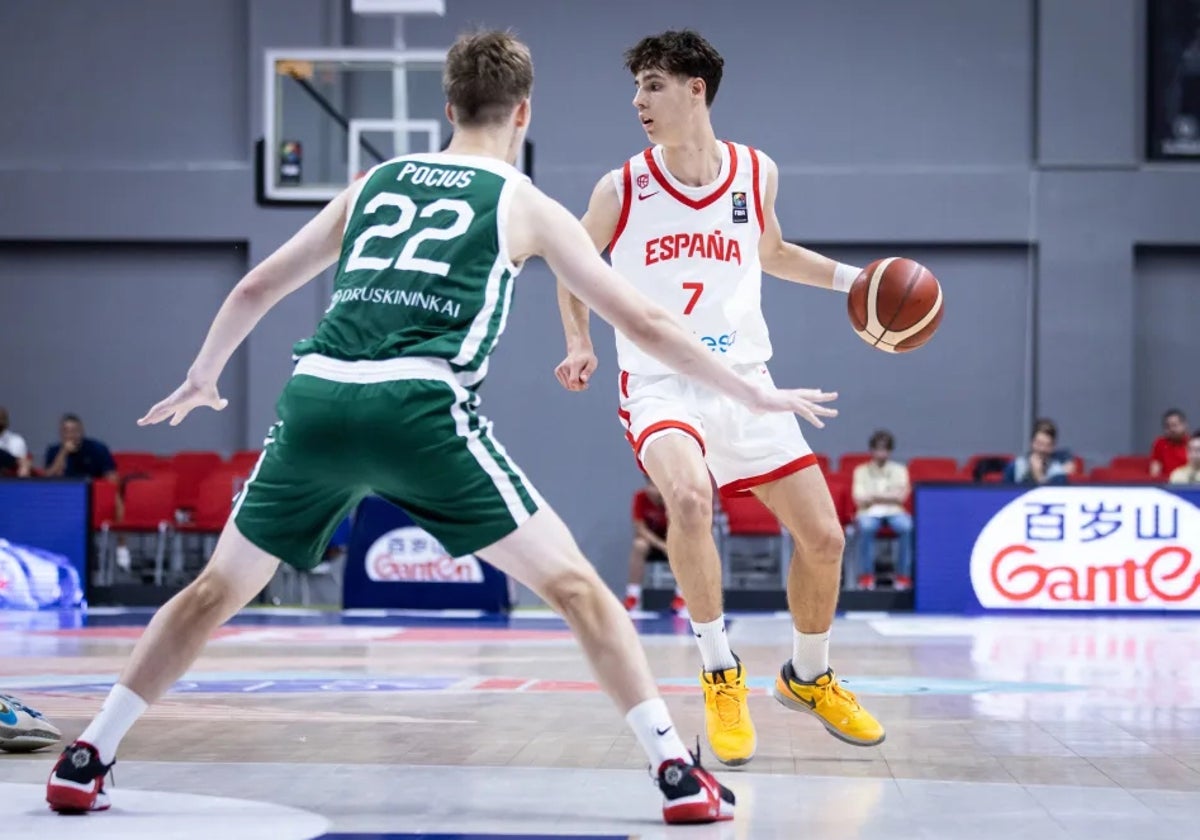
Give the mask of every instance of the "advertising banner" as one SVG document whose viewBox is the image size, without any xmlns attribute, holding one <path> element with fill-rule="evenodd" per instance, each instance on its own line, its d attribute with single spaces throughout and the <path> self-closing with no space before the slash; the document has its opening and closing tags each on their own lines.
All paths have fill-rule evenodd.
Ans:
<svg viewBox="0 0 1200 840">
<path fill-rule="evenodd" d="M 354 516 L 346 567 L 343 601 L 344 608 L 423 609 L 435 610 L 460 609 L 506 612 L 511 606 L 507 577 L 474 556 L 452 558 L 433 537 L 416 525 L 404 511 L 379 498 L 369 497 L 360 504 Z"/>
<path fill-rule="evenodd" d="M 920 612 L 973 613 L 1003 610 L 1072 611 L 1200 611 L 1200 488 L 1086 485 L 1037 487 L 938 485 L 919 485 L 915 490 L 915 608 Z"/>
</svg>

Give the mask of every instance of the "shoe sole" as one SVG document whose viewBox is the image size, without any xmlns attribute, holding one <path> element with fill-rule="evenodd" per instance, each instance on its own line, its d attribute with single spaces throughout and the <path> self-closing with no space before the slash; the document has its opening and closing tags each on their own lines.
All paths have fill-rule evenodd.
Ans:
<svg viewBox="0 0 1200 840">
<path fill-rule="evenodd" d="M 878 739 L 870 740 L 857 739 L 847 735 L 834 727 L 807 704 L 783 692 L 777 684 L 773 687 L 773 697 L 782 705 L 791 710 L 805 713 L 819 721 L 829 733 L 839 740 L 852 745 L 866 747 L 875 746 L 883 743 L 886 738 L 886 733 L 882 734 Z"/>
<path fill-rule="evenodd" d="M 81 814 L 108 810 L 112 806 L 106 801 L 98 801 L 98 795 L 91 793 L 58 786 L 52 786 L 47 793 L 47 802 L 51 810 L 63 814 Z"/>
<path fill-rule="evenodd" d="M 749 763 L 754 757 L 755 753 L 753 752 L 747 757 L 743 758 L 725 759 L 721 758 L 712 748 L 710 741 L 710 750 L 719 763 L 725 766 L 732 767 L 742 766 Z"/>
<path fill-rule="evenodd" d="M 722 758 L 714 747 L 710 738 L 709 741 L 710 751 L 716 760 L 726 767 L 735 767 L 742 766 L 750 762 L 756 754 L 757 743 L 748 756 L 728 759 Z"/>
<path fill-rule="evenodd" d="M 708 815 L 694 817 L 687 815 L 681 817 L 669 818 L 664 817 L 664 823 L 668 825 L 690 825 L 709 824 L 726 821 L 730 821 L 734 819 L 733 813 L 728 815 L 722 814 L 716 817 L 706 816 Z"/>
<path fill-rule="evenodd" d="M 722 801 L 716 815 L 711 814 L 708 803 L 698 803 L 673 807 L 670 811 L 663 809 L 663 822 L 669 825 L 709 824 L 717 822 L 730 821 L 734 819 L 734 806 Z"/>
</svg>

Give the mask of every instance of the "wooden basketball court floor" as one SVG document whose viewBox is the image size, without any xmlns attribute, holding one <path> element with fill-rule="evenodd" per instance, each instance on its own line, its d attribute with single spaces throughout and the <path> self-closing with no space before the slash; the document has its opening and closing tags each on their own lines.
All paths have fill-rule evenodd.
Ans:
<svg viewBox="0 0 1200 840">
<path fill-rule="evenodd" d="M 135 726 L 117 759 L 111 812 L 64 818 L 44 809 L 43 785 L 57 751 L 0 757 L 0 837 L 73 838 L 369 838 L 485 837 L 730 838 L 1090 838 L 1195 836 L 1200 819 L 1200 626 L 1191 618 L 990 617 L 975 619 L 871 615 L 840 617 L 834 632 L 833 664 L 888 728 L 887 741 L 871 749 L 836 742 L 814 720 L 778 706 L 766 688 L 790 648 L 789 622 L 783 616 L 733 616 L 729 633 L 751 676 L 759 755 L 744 768 L 717 770 L 739 799 L 738 818 L 719 826 L 667 828 L 659 821 L 659 799 L 635 741 L 594 683 L 563 623 L 548 614 L 503 619 L 290 612 L 248 612 L 223 629 L 191 673 Z M 0 687 L 43 711 L 71 738 L 80 732 L 115 678 L 149 614 L 93 611 L 86 616 L 0 614 Z M 703 732 L 697 654 L 684 619 L 645 616 L 638 622 L 656 674 L 683 733 Z"/>
</svg>

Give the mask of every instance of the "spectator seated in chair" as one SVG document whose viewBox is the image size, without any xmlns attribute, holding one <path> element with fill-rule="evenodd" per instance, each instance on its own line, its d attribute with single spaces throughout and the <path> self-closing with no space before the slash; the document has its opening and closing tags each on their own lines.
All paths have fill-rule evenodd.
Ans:
<svg viewBox="0 0 1200 840">
<path fill-rule="evenodd" d="M 108 447 L 100 441 L 85 437 L 81 418 L 72 414 L 65 414 L 60 423 L 60 443 L 48 447 L 45 454 L 45 475 L 53 477 L 88 478 L 118 481 L 117 465 Z"/>
<path fill-rule="evenodd" d="M 1018 484 L 1049 485 L 1062 485 L 1068 483 L 1075 470 L 1074 459 L 1068 450 L 1056 448 L 1058 436 L 1057 428 L 1053 421 L 1044 418 L 1036 420 L 1031 440 L 1030 451 L 1026 454 L 1018 457 L 1007 467 L 1004 479 L 1007 483 Z"/>
<path fill-rule="evenodd" d="M 1182 410 L 1172 408 L 1163 415 L 1162 423 L 1163 433 L 1153 442 L 1150 472 L 1152 477 L 1161 479 L 1172 475 L 1174 471 L 1188 463 L 1189 431 L 1187 419 Z"/>
<path fill-rule="evenodd" d="M 637 491 L 634 496 L 632 510 L 634 534 L 629 563 L 629 576 L 624 603 L 628 610 L 640 609 L 642 602 L 642 592 L 646 562 L 667 562 L 667 543 L 668 515 L 661 493 L 651 480 L 647 477 L 645 486 Z M 672 611 L 679 612 L 684 606 L 681 594 L 677 588 L 671 606 Z"/>
<path fill-rule="evenodd" d="M 4 407 L 0 407 L 0 475 L 14 475 L 18 477 L 28 477 L 31 473 L 31 461 L 24 438 L 10 430 L 8 412 Z"/>
<path fill-rule="evenodd" d="M 911 490 L 907 467 L 891 459 L 895 444 L 894 435 L 882 429 L 873 434 L 869 442 L 872 459 L 858 466 L 854 469 L 852 495 L 857 508 L 856 526 L 859 533 L 858 556 L 858 580 L 866 576 L 869 584 L 874 578 L 874 549 L 878 533 L 886 524 L 897 536 L 897 551 L 894 580 L 896 588 L 911 587 L 912 544 L 911 540 L 912 520 L 905 507 Z"/>
<path fill-rule="evenodd" d="M 68 413 L 61 418 L 59 431 L 60 443 L 48 447 L 45 453 L 45 475 L 51 477 L 82 478 L 120 482 L 116 463 L 107 445 L 98 440 L 86 437 L 82 420 L 76 415 Z M 122 536 L 116 546 L 116 560 L 118 565 L 126 571 L 131 567 L 131 555 Z M 123 519 L 124 507 L 122 496 L 117 495 L 115 520 L 119 522 Z"/>
<path fill-rule="evenodd" d="M 1192 435 L 1188 443 L 1188 462 L 1174 470 L 1169 474 L 1169 483 L 1175 485 L 1200 485 L 1200 430 Z"/>
</svg>

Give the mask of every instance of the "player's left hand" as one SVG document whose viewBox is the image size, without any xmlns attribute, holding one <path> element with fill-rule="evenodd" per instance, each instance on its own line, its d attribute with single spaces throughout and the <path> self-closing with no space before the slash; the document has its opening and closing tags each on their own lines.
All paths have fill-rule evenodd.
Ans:
<svg viewBox="0 0 1200 840">
<path fill-rule="evenodd" d="M 817 428 L 825 428 L 821 417 L 837 417 L 838 411 L 822 404 L 837 400 L 837 392 L 825 392 L 820 389 L 779 389 L 768 387 L 760 390 L 751 408 L 759 413 L 780 412 L 790 412 L 798 415 Z"/>
<path fill-rule="evenodd" d="M 555 375 L 559 382 L 569 391 L 581 391 L 587 389 L 592 375 L 598 366 L 598 360 L 593 351 L 589 350 L 575 350 L 568 352 L 567 356 L 555 369 Z"/>
<path fill-rule="evenodd" d="M 136 423 L 140 426 L 156 424 L 170 417 L 170 426 L 178 426 L 192 409 L 205 405 L 219 412 L 227 406 L 228 400 L 220 397 L 215 383 L 207 384 L 197 384 L 187 380 L 170 395 L 155 405 Z"/>
</svg>

